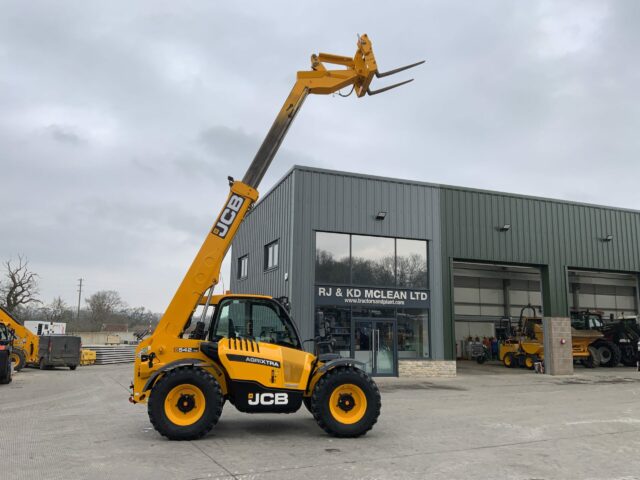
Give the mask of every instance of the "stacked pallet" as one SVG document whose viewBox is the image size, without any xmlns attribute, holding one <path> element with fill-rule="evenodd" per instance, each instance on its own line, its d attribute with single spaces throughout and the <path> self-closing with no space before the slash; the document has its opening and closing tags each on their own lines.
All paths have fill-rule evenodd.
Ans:
<svg viewBox="0 0 640 480">
<path fill-rule="evenodd" d="M 96 359 L 95 364 L 100 365 L 122 363 L 129 363 L 134 362 L 136 345 L 83 345 L 83 349 L 94 351 L 96 352 Z"/>
</svg>

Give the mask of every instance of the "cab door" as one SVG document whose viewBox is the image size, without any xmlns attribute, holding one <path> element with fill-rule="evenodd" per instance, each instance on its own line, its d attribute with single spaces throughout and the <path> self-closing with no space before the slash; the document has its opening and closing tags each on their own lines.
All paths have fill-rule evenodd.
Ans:
<svg viewBox="0 0 640 480">
<path fill-rule="evenodd" d="M 311 367 L 313 356 L 302 350 L 297 332 L 284 308 L 277 302 L 271 299 L 255 297 L 229 297 L 220 301 L 216 320 L 211 337 L 211 341 L 218 341 L 220 357 L 232 381 L 246 381 L 257 382 L 267 388 L 304 389 Z"/>
</svg>

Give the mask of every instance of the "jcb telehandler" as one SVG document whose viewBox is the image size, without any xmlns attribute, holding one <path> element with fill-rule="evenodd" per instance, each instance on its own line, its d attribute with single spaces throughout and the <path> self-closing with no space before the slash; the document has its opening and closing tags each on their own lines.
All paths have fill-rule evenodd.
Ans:
<svg viewBox="0 0 640 480">
<path fill-rule="evenodd" d="M 28 364 L 34 365 L 38 365 L 39 361 L 39 337 L 21 324 L 10 315 L 7 311 L 0 307 L 0 323 L 5 325 L 14 332 L 15 338 L 13 345 L 13 349 L 10 357 L 14 371 L 19 371 Z"/>
<path fill-rule="evenodd" d="M 369 88 L 373 78 L 391 75 L 423 63 L 419 62 L 384 73 L 379 72 L 369 38 L 365 35 L 359 37 L 354 58 L 322 53 L 311 56 L 311 70 L 298 72 L 296 82 L 242 181 L 229 180 L 230 192 L 227 201 L 153 334 L 141 342 L 136 351 L 131 401 L 135 403 L 147 403 L 150 420 L 158 432 L 170 439 L 185 440 L 202 437 L 217 423 L 226 399 L 242 412 L 292 413 L 304 403 L 320 426 L 330 434 L 341 437 L 354 437 L 367 433 L 377 420 L 382 405 L 378 388 L 358 361 L 332 354 L 319 354 L 318 345 L 326 341 L 316 339 L 316 354 L 304 350 L 296 328 L 283 303 L 270 297 L 257 295 L 213 295 L 214 286 L 218 283 L 221 263 L 241 222 L 258 198 L 257 188 L 303 102 L 308 94 L 331 94 L 349 86 L 358 97 L 380 93 L 404 84 L 409 80 L 374 91 Z M 328 70 L 324 64 L 342 65 L 344 69 Z"/>
</svg>

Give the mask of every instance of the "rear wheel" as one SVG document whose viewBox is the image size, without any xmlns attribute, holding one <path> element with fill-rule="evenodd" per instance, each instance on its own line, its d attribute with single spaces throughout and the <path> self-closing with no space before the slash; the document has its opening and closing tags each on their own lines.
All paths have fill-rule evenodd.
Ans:
<svg viewBox="0 0 640 480">
<path fill-rule="evenodd" d="M 584 360 L 583 359 L 583 363 L 586 368 L 597 368 L 600 364 L 600 359 L 598 351 L 595 346 L 589 346 L 588 349 L 589 353 L 589 357 Z"/>
<path fill-rule="evenodd" d="M 514 354 L 511 352 L 504 354 L 503 361 L 503 363 L 505 367 L 510 368 L 515 368 L 517 364 L 517 361 Z"/>
<path fill-rule="evenodd" d="M 76 370 L 77 366 L 78 365 L 69 365 L 69 367 L 68 365 L 69 369 L 73 371 Z"/>
<path fill-rule="evenodd" d="M 535 366 L 536 361 L 538 361 L 536 357 L 531 355 L 527 355 L 524 360 L 524 367 L 528 369 L 533 370 Z"/>
<path fill-rule="evenodd" d="M 222 393 L 219 383 L 211 374 L 199 368 L 187 367 L 180 367 L 166 373 L 154 386 L 150 395 L 148 405 L 148 412 L 150 420 L 156 430 L 162 435 L 172 440 L 191 440 L 200 438 L 208 433 L 217 422 L 221 414 L 223 402 Z"/>
<path fill-rule="evenodd" d="M 326 373 L 317 383 L 313 391 L 311 406 L 312 412 L 319 426 L 332 435 L 338 437 L 355 437 L 363 435 L 371 429 L 376 422 L 380 413 L 381 405 L 381 397 L 377 386 L 369 376 L 364 371 L 351 367 L 342 368 L 338 367 Z"/>
<path fill-rule="evenodd" d="M 41 358 L 39 364 L 40 371 L 41 370 L 43 370 L 47 369 L 47 366 L 44 358 Z"/>
<path fill-rule="evenodd" d="M 634 349 L 628 344 L 621 348 L 621 361 L 624 366 L 636 366 L 637 362 L 636 355 Z"/>
<path fill-rule="evenodd" d="M 606 367 L 613 367 L 617 366 L 620 362 L 621 358 L 621 352 L 619 347 L 613 343 L 605 340 L 602 340 L 595 343 L 594 345 L 597 349 L 601 366 Z"/>
<path fill-rule="evenodd" d="M 21 350 L 15 350 L 10 354 L 10 359 L 13 364 L 14 371 L 20 371 L 25 366 L 26 362 L 25 353 Z"/>
</svg>

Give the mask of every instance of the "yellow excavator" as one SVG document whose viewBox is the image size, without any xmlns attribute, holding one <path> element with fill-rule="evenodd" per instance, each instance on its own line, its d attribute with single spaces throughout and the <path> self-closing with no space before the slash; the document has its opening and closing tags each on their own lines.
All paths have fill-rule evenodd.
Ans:
<svg viewBox="0 0 640 480">
<path fill-rule="evenodd" d="M 139 344 L 136 353 L 130 399 L 132 403 L 147 403 L 149 419 L 159 433 L 172 440 L 190 440 L 202 437 L 214 427 L 227 400 L 241 412 L 293 413 L 304 404 L 325 432 L 338 437 L 355 437 L 365 434 L 376 422 L 382 405 L 379 390 L 360 362 L 331 353 L 319 354 L 320 347 L 330 345 L 330 338 L 316 337 L 314 354 L 304 351 L 296 326 L 289 315 L 286 301 L 260 295 L 212 294 L 218 281 L 222 261 L 241 222 L 258 199 L 257 188 L 307 95 L 312 94 L 328 95 L 349 87 L 358 97 L 377 94 L 405 84 L 408 80 L 376 90 L 370 88 L 373 79 L 390 75 L 424 63 L 420 62 L 383 73 L 379 72 L 369 37 L 363 35 L 358 37 L 356 54 L 352 57 L 322 53 L 311 56 L 311 70 L 298 72 L 295 84 L 242 180 L 237 182 L 229 176 L 230 193 L 220 213 L 153 334 Z M 339 65 L 345 68 L 328 69 L 325 64 Z"/>
<path fill-rule="evenodd" d="M 32 364 L 37 365 L 39 360 L 39 337 L 21 324 L 16 320 L 4 309 L 0 306 L 0 323 L 6 325 L 14 334 L 13 349 L 10 357 L 14 371 L 19 371 L 28 364 Z"/>
</svg>

